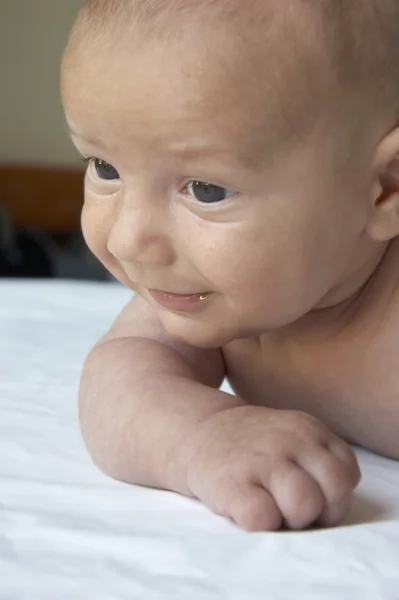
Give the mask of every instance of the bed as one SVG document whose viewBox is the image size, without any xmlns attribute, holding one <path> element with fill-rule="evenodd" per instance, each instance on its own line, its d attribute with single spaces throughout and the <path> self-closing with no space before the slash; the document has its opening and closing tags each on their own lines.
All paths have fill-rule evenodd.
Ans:
<svg viewBox="0 0 399 600">
<path fill-rule="evenodd" d="M 269 534 L 247 534 L 228 521 L 214 515 L 199 503 L 171 493 L 130 486 L 107 478 L 94 467 L 87 455 L 79 433 L 76 402 L 79 373 L 84 356 L 93 343 L 106 329 L 129 296 L 129 292 L 116 283 L 27 282 L 2 280 L 0 288 L 0 600 L 234 600 L 271 599 L 308 600 L 314 598 L 348 600 L 399 599 L 399 463 L 357 450 L 363 473 L 363 480 L 357 492 L 351 513 L 343 526 L 332 530 Z"/>
</svg>

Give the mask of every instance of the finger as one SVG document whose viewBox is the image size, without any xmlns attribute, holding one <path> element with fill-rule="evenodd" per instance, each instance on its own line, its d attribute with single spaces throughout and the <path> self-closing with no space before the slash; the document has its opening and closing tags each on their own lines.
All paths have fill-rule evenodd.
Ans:
<svg viewBox="0 0 399 600">
<path fill-rule="evenodd" d="M 248 484 L 236 489 L 229 503 L 229 512 L 232 519 L 241 527 L 250 532 L 276 531 L 282 528 L 282 517 L 278 507 L 275 501 L 268 491 L 257 485 L 253 484 Z"/>
<path fill-rule="evenodd" d="M 344 519 L 348 515 L 352 502 L 352 496 L 353 495 L 349 494 L 338 502 L 326 502 L 323 510 L 319 518 L 315 523 L 315 525 L 325 528 L 326 527 L 335 527 L 343 523 Z"/>
<path fill-rule="evenodd" d="M 300 465 L 318 484 L 325 498 L 323 509 L 320 514 L 318 521 L 322 526 L 336 526 L 344 519 L 348 511 L 351 501 L 353 486 L 353 477 L 347 464 L 342 461 L 326 449 L 327 450 L 318 450 L 313 456 L 300 458 Z"/>
<path fill-rule="evenodd" d="M 318 484 L 308 473 L 295 463 L 290 461 L 285 461 L 271 473 L 268 484 L 268 490 L 273 496 L 280 510 L 286 525 L 293 530 L 306 528 L 316 521 L 320 516 L 324 509 L 325 498 Z"/>
<path fill-rule="evenodd" d="M 360 482 L 361 478 L 361 473 L 357 458 L 352 448 L 347 444 L 338 438 L 336 438 L 329 442 L 328 447 L 331 453 L 348 466 L 352 479 L 353 483 L 353 487 L 356 488 Z"/>
</svg>

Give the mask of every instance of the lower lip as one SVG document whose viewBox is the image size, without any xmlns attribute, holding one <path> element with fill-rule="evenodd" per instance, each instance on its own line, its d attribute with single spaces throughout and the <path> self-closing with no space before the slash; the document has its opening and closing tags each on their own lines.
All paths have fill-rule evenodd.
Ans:
<svg viewBox="0 0 399 600">
<path fill-rule="evenodd" d="M 173 294 L 156 290 L 148 290 L 154 300 L 160 305 L 170 310 L 183 311 L 198 309 L 202 305 L 203 305 L 210 295 L 210 293 L 197 294 L 191 295 L 185 295 Z"/>
</svg>

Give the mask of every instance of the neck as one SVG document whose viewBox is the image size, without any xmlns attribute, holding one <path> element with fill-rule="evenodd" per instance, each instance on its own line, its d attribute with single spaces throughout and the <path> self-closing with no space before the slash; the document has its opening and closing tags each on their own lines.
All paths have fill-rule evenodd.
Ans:
<svg viewBox="0 0 399 600">
<path fill-rule="evenodd" d="M 391 272 L 388 265 L 392 263 L 393 254 L 397 255 L 399 251 L 399 239 L 386 245 L 368 259 L 356 273 L 342 283 L 331 290 L 316 307 L 297 321 L 282 329 L 274 332 L 279 340 L 311 343 L 323 341 L 340 333 L 349 326 L 369 302 L 372 292 L 376 287 L 378 281 L 378 293 L 383 295 L 387 289 L 397 285 L 390 276 Z"/>
</svg>

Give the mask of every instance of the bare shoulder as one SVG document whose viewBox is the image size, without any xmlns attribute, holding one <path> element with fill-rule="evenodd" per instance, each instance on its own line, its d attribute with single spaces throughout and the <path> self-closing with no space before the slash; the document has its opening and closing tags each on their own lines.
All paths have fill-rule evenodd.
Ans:
<svg viewBox="0 0 399 600">
<path fill-rule="evenodd" d="M 171 338 L 164 328 L 156 313 L 148 303 L 140 295 L 135 295 L 124 308 L 118 316 L 109 331 L 99 343 L 105 343 L 112 340 L 134 338 L 148 339 L 161 344 L 177 352 L 186 359 L 195 370 L 203 382 L 214 387 L 219 387 L 225 376 L 225 368 L 223 356 L 221 349 L 207 349 L 197 348 L 185 343 Z"/>
</svg>

